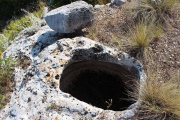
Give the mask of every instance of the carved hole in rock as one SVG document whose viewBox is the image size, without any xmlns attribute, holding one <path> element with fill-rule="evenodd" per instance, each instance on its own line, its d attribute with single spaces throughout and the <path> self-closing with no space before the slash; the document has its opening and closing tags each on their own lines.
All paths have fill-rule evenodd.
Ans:
<svg viewBox="0 0 180 120">
<path fill-rule="evenodd" d="M 108 62 L 97 61 L 93 60 L 88 60 L 90 61 L 85 61 L 77 62 L 70 64 L 63 72 L 62 76 L 60 80 L 60 89 L 64 92 L 71 94 L 74 97 L 80 100 L 92 105 L 106 110 L 107 109 L 117 111 L 121 111 L 126 109 L 132 104 L 133 104 L 129 99 L 127 93 L 127 86 L 128 84 L 132 85 L 134 80 L 138 78 L 137 71 L 134 67 L 129 69 L 128 70 L 126 66 L 121 66 L 121 65 Z"/>
</svg>

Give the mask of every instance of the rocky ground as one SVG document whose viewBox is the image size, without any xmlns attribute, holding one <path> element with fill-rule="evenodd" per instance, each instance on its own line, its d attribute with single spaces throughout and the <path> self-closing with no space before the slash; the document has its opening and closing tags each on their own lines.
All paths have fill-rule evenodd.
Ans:
<svg viewBox="0 0 180 120">
<path fill-rule="evenodd" d="M 154 69 L 158 69 L 160 71 L 158 71 L 161 77 L 162 76 L 165 81 L 169 79 L 171 75 L 172 74 L 176 73 L 180 74 L 179 72 L 180 68 L 180 18 L 180 14 L 177 15 L 170 19 L 170 23 L 167 23 L 163 33 L 160 38 L 151 42 L 148 48 L 148 58 L 146 59 L 142 59 L 137 56 L 131 52 L 131 48 L 129 42 L 128 26 L 132 26 L 132 23 L 130 15 L 131 14 L 126 11 L 126 5 L 125 3 L 122 7 L 118 7 L 112 8 L 105 6 L 95 10 L 96 15 L 94 25 L 87 29 L 88 33 L 85 36 L 100 42 L 106 45 L 117 48 L 130 54 L 134 57 L 140 60 L 143 64 L 146 68 L 146 66 Z M 156 68 L 153 67 L 156 66 Z M 126 3 L 129 4 L 131 3 Z"/>
<path fill-rule="evenodd" d="M 61 77 L 64 69 L 76 58 L 78 58 L 76 62 L 82 60 L 90 60 L 94 59 L 107 62 L 114 63 L 118 65 L 126 65 L 130 69 L 135 68 L 138 72 L 141 81 L 144 80 L 145 75 L 144 74 L 141 63 L 143 64 L 146 75 L 149 69 L 156 70 L 158 71 L 158 76 L 165 81 L 172 77 L 172 74 L 179 74 L 180 66 L 180 13 L 173 20 L 171 26 L 165 29 L 161 37 L 151 42 L 148 48 L 147 56 L 143 58 L 131 52 L 128 36 L 128 29 L 127 25 L 132 23 L 128 23 L 129 17 L 125 10 L 124 6 L 119 7 L 97 6 L 95 8 L 95 20 L 92 26 L 83 29 L 83 32 L 74 34 L 73 35 L 67 34 L 65 35 L 59 34 L 51 29 L 47 25 L 43 26 L 34 34 L 30 36 L 21 33 L 16 39 L 16 42 L 9 46 L 3 54 L 3 57 L 13 57 L 21 61 L 19 67 L 15 68 L 14 75 L 14 86 L 10 101 L 0 112 L 0 119 L 5 119 L 9 120 L 16 119 L 34 119 L 38 120 L 51 119 L 61 120 L 68 119 L 66 120 L 80 119 L 84 120 L 95 119 L 122 120 L 129 119 L 135 114 L 136 108 L 136 104 L 127 110 L 121 111 L 104 110 L 93 106 L 79 100 L 67 93 L 63 92 L 59 89 Z M 87 52 L 78 52 L 77 56 L 75 51 L 81 49 L 89 51 Z M 124 51 L 133 56 L 132 57 L 121 51 Z M 108 48 L 104 45 L 110 46 Z M 140 63 L 137 59 L 138 59 L 142 62 Z"/>
</svg>

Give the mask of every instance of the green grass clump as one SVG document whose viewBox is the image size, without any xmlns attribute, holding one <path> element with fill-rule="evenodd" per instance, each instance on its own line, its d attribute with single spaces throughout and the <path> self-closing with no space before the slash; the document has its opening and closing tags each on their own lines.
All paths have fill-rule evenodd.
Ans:
<svg viewBox="0 0 180 120">
<path fill-rule="evenodd" d="M 22 9 L 26 9 L 31 12 L 36 11 L 34 10 L 39 10 L 40 6 L 38 5 L 43 2 L 45 3 L 45 0 L 27 0 L 29 1 L 25 0 L 0 0 L 0 15 L 1 13 L 0 22 L 0 29 L 1 33 L 3 28 L 4 30 L 4 28 L 7 24 L 6 25 L 7 21 L 11 20 L 15 17 L 19 16 L 19 17 L 24 15 L 24 13 L 20 10 Z"/>
<path fill-rule="evenodd" d="M 28 14 L 24 16 L 11 21 L 7 26 L 2 32 L 3 35 L 4 33 L 4 35 L 8 40 L 12 40 L 16 37 L 18 33 L 24 29 L 33 25 L 34 19 L 32 19 L 32 15 L 34 15 L 34 17 L 40 18 L 41 12 L 42 14 L 42 8 L 41 10 L 33 12 L 33 13 Z"/>
<path fill-rule="evenodd" d="M 136 101 L 138 98 L 141 102 L 140 106 L 139 104 L 139 109 L 137 114 L 137 118 L 140 120 L 180 120 L 180 86 L 179 82 L 180 78 L 178 77 L 176 77 L 176 81 L 172 80 L 172 79 L 166 82 L 159 80 L 156 75 L 152 74 L 148 74 L 146 81 L 143 83 L 141 87 L 140 86 L 138 83 L 136 87 L 137 89 L 132 93 L 134 94 L 130 93 L 133 98 L 135 97 Z M 136 93 L 139 93 L 139 88 L 140 90 L 140 95 Z"/>
<path fill-rule="evenodd" d="M 21 9 L 23 9 L 28 8 L 28 9 L 33 11 L 36 10 L 37 10 L 40 1 L 45 1 L 43 0 L 29 0 L 31 1 L 23 0 L 0 0 L 0 11 L 1 17 L 0 19 L 4 19 L 7 20 L 12 18 L 12 16 L 15 16 L 22 15 Z"/>
<path fill-rule="evenodd" d="M 33 29 L 37 29 L 42 25 L 40 25 L 42 21 L 40 18 L 43 8 L 42 10 L 43 7 L 41 7 L 41 9 L 32 13 L 26 13 L 26 15 L 24 15 L 24 16 L 11 21 L 10 22 L 6 27 L 7 28 L 3 29 L 1 34 L 0 35 L 0 55 L 1 55 L 3 51 L 7 48 L 11 41 L 15 40 L 14 39 L 22 30 L 27 29 L 27 33 L 28 31 L 30 35 L 31 34 L 36 30 Z M 28 28 L 32 27 L 30 26 L 34 26 L 30 29 L 28 29 Z"/>
<path fill-rule="evenodd" d="M 29 17 L 25 16 L 26 17 L 22 17 L 19 19 L 13 20 L 7 25 L 6 30 L 5 28 L 2 32 L 7 39 L 11 40 L 15 38 L 19 32 L 23 30 L 24 28 L 32 25 L 32 23 L 30 21 Z"/>
</svg>

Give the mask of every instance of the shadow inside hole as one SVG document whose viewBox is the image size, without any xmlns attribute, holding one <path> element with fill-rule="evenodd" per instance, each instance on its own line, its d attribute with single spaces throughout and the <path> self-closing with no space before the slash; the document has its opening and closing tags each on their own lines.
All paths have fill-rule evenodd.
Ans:
<svg viewBox="0 0 180 120">
<path fill-rule="evenodd" d="M 88 103 L 103 109 L 109 109 L 117 111 L 126 109 L 128 107 L 132 104 L 131 102 L 127 101 L 128 97 L 126 92 L 126 88 L 125 85 L 122 80 L 118 80 L 120 79 L 116 76 L 114 76 L 105 72 L 101 71 L 86 70 L 76 77 L 77 81 L 74 82 L 72 88 L 70 88 L 69 93 L 75 97 L 80 100 L 82 100 Z"/>
<path fill-rule="evenodd" d="M 70 94 L 76 98 L 87 103 L 100 108 L 104 109 L 108 109 L 116 111 L 121 111 L 126 109 L 132 104 L 134 103 L 129 100 L 130 99 L 127 94 L 127 84 L 133 84 L 133 81 L 135 77 L 127 77 L 129 74 L 129 76 L 133 76 L 133 74 L 128 70 L 125 67 L 119 66 L 115 64 L 105 62 L 91 61 L 85 62 L 75 63 L 66 68 L 63 73 L 60 82 L 60 88 L 62 91 Z"/>
</svg>

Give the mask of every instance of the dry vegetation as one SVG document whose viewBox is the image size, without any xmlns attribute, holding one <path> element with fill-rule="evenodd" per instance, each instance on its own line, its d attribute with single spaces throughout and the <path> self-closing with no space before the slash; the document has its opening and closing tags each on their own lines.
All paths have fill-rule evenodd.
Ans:
<svg viewBox="0 0 180 120">
<path fill-rule="evenodd" d="M 105 6 L 103 9 L 96 9 L 96 15 L 95 20 L 92 26 L 84 30 L 89 34 L 86 34 L 86 37 L 93 39 L 111 47 L 117 48 L 128 53 L 132 56 L 138 59 L 143 63 L 145 72 L 147 75 L 147 80 L 142 88 L 142 94 L 140 95 L 134 95 L 139 89 L 139 84 L 135 85 L 137 89 L 133 93 L 133 98 L 136 96 L 135 99 L 136 101 L 139 97 L 142 103 L 140 107 L 139 105 L 140 110 L 137 115 L 137 118 L 132 119 L 155 120 L 180 120 L 180 90 L 179 86 L 180 76 L 180 14 L 180 1 L 176 0 L 161 0 L 153 2 L 150 0 L 132 0 L 131 2 L 127 3 L 121 8 L 110 8 Z"/>
<path fill-rule="evenodd" d="M 171 74 L 172 78 L 169 81 L 165 82 L 164 82 L 160 76 L 159 78 L 156 71 L 158 70 L 148 70 L 147 77 L 147 81 L 140 87 L 141 86 L 137 83 L 134 91 L 133 92 L 129 92 L 131 96 L 135 101 L 138 99 L 141 101 L 141 105 L 139 105 L 139 109 L 137 115 L 134 119 L 143 120 L 179 120 L 180 118 L 180 93 L 180 86 L 179 82 L 180 76 L 176 73 Z M 140 96 L 138 93 L 139 89 L 141 89 L 141 91 Z"/>
<path fill-rule="evenodd" d="M 13 73 L 12 67 L 15 65 L 13 60 L 10 58 L 0 58 L 0 110 L 9 100 L 9 94 L 12 90 L 11 85 L 12 87 L 12 76 L 13 78 L 12 71 Z"/>
</svg>

